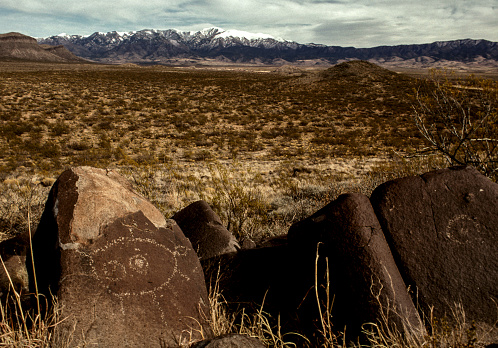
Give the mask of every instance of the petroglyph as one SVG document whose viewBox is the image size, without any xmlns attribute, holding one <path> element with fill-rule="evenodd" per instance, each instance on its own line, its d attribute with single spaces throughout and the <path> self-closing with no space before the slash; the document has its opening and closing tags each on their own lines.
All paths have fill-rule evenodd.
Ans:
<svg viewBox="0 0 498 348">
<path fill-rule="evenodd" d="M 123 221 L 111 226 L 112 231 L 128 232 L 128 235 L 118 237 L 107 241 L 101 246 L 93 250 L 84 252 L 76 250 L 91 266 L 90 276 L 101 285 L 107 288 L 107 292 L 117 297 L 150 295 L 168 286 L 175 275 L 188 281 L 189 277 L 179 272 L 178 257 L 187 256 L 187 247 L 180 245 L 165 245 L 148 236 L 153 232 L 149 227 L 141 228 L 134 222 L 128 223 Z M 109 236 L 115 233 L 111 232 Z"/>
<path fill-rule="evenodd" d="M 37 273 L 41 292 L 47 296 L 56 291 L 65 319 L 58 327 L 58 331 L 75 333 L 71 347 L 89 344 L 101 347 L 136 346 L 157 346 L 160 341 L 166 346 L 176 346 L 175 338 L 194 325 L 206 325 L 201 313 L 206 311 L 207 293 L 200 263 L 188 240 L 173 219 L 168 222 L 157 208 L 133 191 L 129 183 L 115 173 L 87 167 L 78 167 L 64 172 L 54 186 L 34 237 L 33 247 Z"/>
<path fill-rule="evenodd" d="M 473 219 L 467 215 L 461 214 L 462 215 L 457 215 L 451 219 L 449 221 L 446 228 L 446 234 L 447 238 L 457 243 L 467 243 L 470 239 L 474 239 L 479 238 L 481 228 L 478 222 Z"/>
<path fill-rule="evenodd" d="M 193 255 L 189 254 L 188 244 L 184 245 L 175 238 L 175 229 L 179 229 L 177 225 L 169 229 L 156 227 L 141 213 L 133 213 L 110 224 L 102 232 L 101 237 L 92 244 L 71 250 L 78 256 L 79 272 L 73 276 L 80 278 L 80 282 L 90 292 L 98 296 L 109 296 L 114 299 L 117 308 L 121 308 L 120 313 L 126 316 L 132 315 L 138 304 L 142 304 L 150 308 L 149 317 L 164 321 L 168 318 L 166 308 L 174 307 L 175 312 L 182 312 L 175 301 L 171 301 L 171 294 L 177 298 L 181 298 L 181 292 L 176 292 L 180 284 L 191 281 L 194 273 L 200 271 L 196 268 L 190 269 L 185 267 L 186 260 Z M 185 284 L 179 288 L 189 287 Z"/>
</svg>

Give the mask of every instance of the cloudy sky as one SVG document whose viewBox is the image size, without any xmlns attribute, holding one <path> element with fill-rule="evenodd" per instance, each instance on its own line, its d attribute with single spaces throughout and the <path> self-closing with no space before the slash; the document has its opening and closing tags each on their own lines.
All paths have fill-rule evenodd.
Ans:
<svg viewBox="0 0 498 348">
<path fill-rule="evenodd" d="M 88 35 L 96 31 L 128 31 L 146 29 L 178 29 L 186 31 L 195 31 L 212 26 L 227 29 L 235 29 L 266 34 L 303 43 L 317 43 L 331 45 L 363 47 L 418 43 L 470 38 L 498 41 L 498 0 L 281 0 L 73 0 L 0 0 L 0 33 L 14 31 L 37 37 L 45 37 L 62 33 Z"/>
</svg>

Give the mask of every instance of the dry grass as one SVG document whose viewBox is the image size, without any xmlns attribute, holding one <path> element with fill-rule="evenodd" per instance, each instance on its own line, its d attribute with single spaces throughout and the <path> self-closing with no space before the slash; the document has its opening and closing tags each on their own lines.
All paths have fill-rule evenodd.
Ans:
<svg viewBox="0 0 498 348">
<path fill-rule="evenodd" d="M 339 158 L 380 157 L 395 151 L 407 151 L 422 144 L 416 128 L 410 120 L 412 84 L 405 80 L 371 84 L 352 84 L 349 80 L 325 79 L 309 82 L 303 79 L 268 72 L 216 71 L 159 67 L 128 68 L 107 66 L 77 66 L 72 70 L 66 67 L 58 69 L 48 65 L 38 70 L 0 70 L 0 150 L 0 171 L 9 172 L 22 166 L 52 172 L 70 165 L 86 164 L 100 166 L 179 162 L 185 163 L 235 159 L 260 162 L 291 159 L 309 164 Z"/>
<path fill-rule="evenodd" d="M 426 323 L 427 330 L 407 326 L 401 327 L 391 324 L 393 315 L 400 315 L 391 304 L 386 304 L 381 301 L 382 288 L 374 291 L 376 287 L 372 286 L 372 293 L 380 305 L 380 318 L 378 322 L 372 323 L 365 323 L 362 330 L 363 338 L 348 337 L 347 331 L 338 331 L 333 325 L 331 314 L 334 300 L 334 296 L 330 292 L 330 281 L 327 267 L 326 280 L 323 293 L 318 291 L 319 285 L 317 280 L 314 287 L 321 327 L 317 330 L 318 334 L 311 340 L 297 332 L 282 332 L 279 321 L 264 312 L 264 301 L 256 312 L 247 312 L 243 309 L 236 313 L 230 312 L 228 303 L 224 299 L 216 280 L 212 285 L 209 295 L 210 303 L 210 311 L 208 321 L 214 334 L 219 336 L 231 333 L 238 333 L 257 338 L 267 346 L 282 348 L 286 347 L 361 348 L 482 348 L 491 343 L 495 343 L 498 338 L 498 333 L 496 326 L 480 324 L 476 324 L 467 320 L 462 306 L 456 303 L 452 312 L 447 318 L 435 318 L 430 310 L 423 319 Z M 318 266 L 318 247 L 315 265 Z M 315 267 L 315 280 L 319 271 Z"/>
<path fill-rule="evenodd" d="M 22 65 L 1 63 L 0 68 L 0 234 L 3 238 L 36 228 L 52 183 L 65 167 L 80 165 L 115 168 L 131 180 L 138 191 L 148 198 L 168 217 L 195 200 L 203 199 L 210 203 L 231 231 L 240 239 L 249 237 L 258 243 L 272 236 L 285 234 L 291 224 L 309 215 L 344 192 L 359 192 L 369 195 L 377 185 L 391 178 L 422 173 L 446 165 L 438 156 L 406 158 L 425 145 L 410 119 L 412 86 L 410 80 L 352 82 L 345 79 L 326 79 L 311 75 L 297 77 L 262 71 L 185 69 L 161 67 L 132 67 L 40 64 Z M 14 295 L 14 307 L 1 307 L 0 346 L 66 347 L 71 337 L 54 337 L 53 329 L 60 320 L 58 306 L 45 317 L 22 311 Z M 214 287 L 210 297 L 212 311 L 209 316 L 215 334 L 235 332 L 257 337 L 270 346 L 289 348 L 294 334 L 280 332 L 279 324 L 265 314 L 263 305 L 258 313 L 230 313 L 218 289 Z M 398 333 L 389 332 L 382 323 L 368 324 L 365 328 L 370 347 L 478 347 L 482 340 L 479 331 L 466 323 L 457 327 L 449 326 L 448 321 L 432 319 L 429 314 L 430 332 L 421 345 L 414 345 Z M 323 312 L 323 347 L 345 347 L 344 334 L 335 337 L 329 324 L 329 307 L 325 306 Z"/>
</svg>

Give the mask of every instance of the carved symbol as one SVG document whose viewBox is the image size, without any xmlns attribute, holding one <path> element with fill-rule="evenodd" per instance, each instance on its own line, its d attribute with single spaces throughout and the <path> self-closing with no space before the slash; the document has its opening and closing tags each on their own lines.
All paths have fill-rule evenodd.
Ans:
<svg viewBox="0 0 498 348">
<path fill-rule="evenodd" d="M 470 239 L 474 239 L 480 235 L 481 227 L 478 222 L 466 215 L 458 215 L 449 220 L 446 230 L 446 236 L 451 240 L 457 243 L 461 244 L 469 242 Z"/>
<path fill-rule="evenodd" d="M 111 296 L 123 316 L 134 315 L 134 310 L 143 306 L 147 306 L 148 315 L 160 321 L 166 320 L 165 308 L 176 305 L 167 294 L 172 293 L 179 297 L 177 287 L 186 281 L 190 281 L 190 274 L 195 274 L 198 269 L 188 269 L 186 275 L 182 270 L 182 265 L 189 254 L 189 247 L 180 244 L 176 238 L 168 238 L 168 234 L 173 235 L 173 231 L 159 230 L 152 223 L 140 220 L 141 214 L 131 215 L 125 219 L 108 226 L 103 232 L 104 238 L 96 241 L 88 248 L 71 249 L 72 252 L 78 253 L 80 262 L 82 281 L 84 285 L 88 284 L 88 290 L 95 296 Z"/>
<path fill-rule="evenodd" d="M 107 262 L 102 265 L 102 272 L 104 276 L 108 279 L 112 281 L 116 281 L 126 276 L 126 270 L 124 266 L 116 261 L 117 260 L 112 260 L 108 262 Z"/>
<path fill-rule="evenodd" d="M 138 254 L 136 255 L 131 257 L 129 261 L 129 264 L 132 269 L 139 273 L 143 274 L 147 273 L 148 267 L 148 263 L 147 258 L 142 255 Z"/>
<path fill-rule="evenodd" d="M 110 242 L 103 247 L 92 251 L 89 255 L 92 261 L 93 273 L 97 279 L 112 282 L 109 286 L 111 293 L 117 296 L 137 296 L 149 294 L 163 288 L 168 285 L 173 277 L 178 274 L 177 256 L 183 256 L 186 252 L 186 248 L 181 246 L 175 246 L 173 251 L 163 245 L 158 244 L 154 239 L 133 237 L 121 237 Z M 148 258 L 149 254 L 140 250 L 147 250 L 155 255 L 154 262 L 149 262 Z"/>
</svg>

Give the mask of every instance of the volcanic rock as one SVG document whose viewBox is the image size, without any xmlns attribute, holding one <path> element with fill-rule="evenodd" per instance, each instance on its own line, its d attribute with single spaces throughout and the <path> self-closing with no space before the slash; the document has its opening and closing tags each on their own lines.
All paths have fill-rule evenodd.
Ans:
<svg viewBox="0 0 498 348">
<path fill-rule="evenodd" d="M 498 265 L 498 184 L 494 183 L 470 167 L 455 167 L 449 169 L 439 170 L 422 175 L 394 180 L 379 186 L 372 194 L 371 201 L 394 254 L 396 262 L 405 281 L 417 295 L 418 301 L 426 311 L 433 306 L 434 315 L 439 318 L 450 317 L 457 304 L 462 304 L 467 320 L 484 322 L 494 325 L 496 320 Z"/>
<path fill-rule="evenodd" d="M 209 332 L 203 318 L 207 303 L 207 292 L 200 263 L 188 240 L 173 220 L 166 220 L 152 204 L 132 190 L 128 182 L 115 172 L 87 167 L 79 167 L 64 171 L 53 186 L 38 228 L 33 238 L 36 275 L 41 292 L 48 296 L 52 293 L 56 294 L 66 320 L 57 327 L 61 337 L 74 329 L 73 347 L 84 344 L 99 347 L 137 346 L 155 347 L 177 345 L 191 331 L 191 338 L 200 338 L 199 331 Z"/>
<path fill-rule="evenodd" d="M 289 244 L 296 255 L 301 255 L 307 270 L 302 280 L 310 288 L 314 288 L 315 280 L 320 288 L 311 292 L 319 291 L 320 300 L 325 302 L 327 298 L 334 303 L 331 309 L 334 326 L 341 329 L 346 326 L 350 335 L 358 335 L 364 323 L 382 321 L 381 313 L 387 313 L 389 323 L 395 325 L 400 332 L 405 326 L 417 335 L 424 332 L 423 326 L 393 259 L 391 252 L 369 200 L 366 196 L 358 194 L 346 194 L 341 196 L 308 218 L 292 225 L 288 233 Z M 317 308 L 316 298 L 308 302 L 307 306 Z M 318 320 L 316 310 L 314 320 Z M 328 294 L 323 289 L 329 288 Z"/>
<path fill-rule="evenodd" d="M 29 247 L 29 238 L 25 233 L 1 242 L 0 245 L 0 254 L 3 265 L 0 265 L 0 299 L 5 300 L 8 295 L 13 295 L 13 289 L 24 298 L 28 295 L 29 289 L 29 283 L 26 265 L 26 258 L 27 250 Z"/>
<path fill-rule="evenodd" d="M 302 332 L 311 324 L 306 316 L 302 316 L 299 307 L 309 288 L 303 289 L 302 273 L 300 256 L 291 252 L 287 244 L 273 247 L 259 247 L 251 249 L 242 249 L 235 253 L 227 254 L 201 261 L 207 281 L 213 288 L 217 287 L 219 291 L 231 312 L 236 313 L 243 309 L 248 316 L 254 315 L 262 310 L 268 315 L 271 325 L 278 324 L 283 332 Z M 308 330 L 307 333 L 314 332 L 314 325 L 312 331 Z"/>
<path fill-rule="evenodd" d="M 200 260 L 201 259 L 206 259 L 228 253 L 235 252 L 240 248 L 235 238 L 223 225 L 219 217 L 205 201 L 200 200 L 191 204 L 177 213 L 172 217 L 178 224 L 185 235 L 190 241 Z"/>
</svg>

